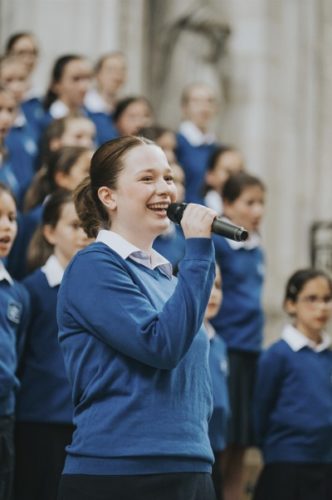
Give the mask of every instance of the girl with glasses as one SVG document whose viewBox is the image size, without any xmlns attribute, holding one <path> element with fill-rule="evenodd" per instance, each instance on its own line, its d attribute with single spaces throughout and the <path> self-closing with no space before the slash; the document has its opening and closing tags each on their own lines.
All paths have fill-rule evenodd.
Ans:
<svg viewBox="0 0 332 500">
<path fill-rule="evenodd" d="M 312 269 L 306 269 L 295 272 L 287 283 L 284 303 L 284 308 L 292 320 L 283 330 L 281 339 L 272 345 L 261 357 L 258 370 L 255 399 L 255 426 L 262 449 L 265 464 L 257 483 L 254 500 L 327 500 L 332 498 L 332 363 L 331 340 L 325 330 L 326 325 L 332 314 L 332 282 L 329 276 L 320 270 Z"/>
</svg>

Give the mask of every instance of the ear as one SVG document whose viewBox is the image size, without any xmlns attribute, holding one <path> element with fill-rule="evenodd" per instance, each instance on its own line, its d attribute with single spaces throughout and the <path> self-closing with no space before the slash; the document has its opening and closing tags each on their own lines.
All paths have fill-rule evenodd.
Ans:
<svg viewBox="0 0 332 500">
<path fill-rule="evenodd" d="M 46 224 L 48 225 L 43 226 L 42 233 L 43 231 L 43 235 L 49 244 L 50 243 L 51 245 L 55 245 L 56 241 L 55 242 L 54 231 L 54 227 L 50 226 L 52 225 Z"/>
<path fill-rule="evenodd" d="M 52 138 L 50 141 L 49 145 L 49 149 L 53 152 L 53 151 L 57 151 L 61 146 L 61 139 L 59 138 Z"/>
<path fill-rule="evenodd" d="M 59 171 L 57 171 L 54 176 L 55 184 L 61 188 L 64 188 L 70 190 L 72 189 L 71 183 L 70 183 L 68 175 L 66 173 Z"/>
<path fill-rule="evenodd" d="M 103 186 L 98 189 L 98 196 L 100 200 L 107 209 L 113 211 L 117 208 L 116 195 L 115 191 L 105 186 Z"/>
<path fill-rule="evenodd" d="M 206 172 L 205 176 L 205 180 L 207 184 L 210 184 L 212 180 L 212 183 L 214 179 L 213 174 L 213 172 L 209 170 L 209 171 Z"/>
<path fill-rule="evenodd" d="M 295 302 L 289 299 L 287 299 L 284 304 L 284 308 L 287 313 L 291 316 L 295 315 L 296 313 L 296 307 Z"/>
</svg>

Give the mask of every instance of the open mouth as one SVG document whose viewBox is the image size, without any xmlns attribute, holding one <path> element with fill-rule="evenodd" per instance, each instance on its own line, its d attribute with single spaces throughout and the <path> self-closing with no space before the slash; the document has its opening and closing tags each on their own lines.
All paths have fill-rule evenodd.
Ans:
<svg viewBox="0 0 332 500">
<path fill-rule="evenodd" d="M 169 203 L 162 202 L 164 203 L 156 203 L 147 205 L 148 209 L 153 211 L 154 212 L 159 215 L 166 216 L 167 216 L 167 210 L 169 206 Z"/>
<path fill-rule="evenodd" d="M 11 242 L 11 238 L 9 236 L 5 236 L 1 238 L 0 239 L 0 245 L 7 245 Z"/>
</svg>

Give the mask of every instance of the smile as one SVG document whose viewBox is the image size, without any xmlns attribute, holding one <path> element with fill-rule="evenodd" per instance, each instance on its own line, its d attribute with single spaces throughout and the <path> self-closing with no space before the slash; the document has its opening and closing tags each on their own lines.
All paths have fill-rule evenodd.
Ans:
<svg viewBox="0 0 332 500">
<path fill-rule="evenodd" d="M 148 209 L 158 213 L 166 214 L 169 204 L 170 203 L 153 203 L 155 204 L 151 204 L 147 205 Z"/>
</svg>

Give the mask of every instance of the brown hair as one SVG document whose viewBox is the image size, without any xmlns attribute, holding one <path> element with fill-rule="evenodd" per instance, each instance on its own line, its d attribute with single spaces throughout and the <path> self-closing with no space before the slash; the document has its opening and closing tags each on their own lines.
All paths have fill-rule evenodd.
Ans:
<svg viewBox="0 0 332 500">
<path fill-rule="evenodd" d="M 83 180 L 74 193 L 74 200 L 77 213 L 83 228 L 89 237 L 96 237 L 99 229 L 104 228 L 109 229 L 111 222 L 109 214 L 99 198 L 98 191 L 100 187 L 105 186 L 116 190 L 118 177 L 124 166 L 126 153 L 138 146 L 147 145 L 153 145 L 153 142 L 142 137 L 130 136 L 124 136 L 105 143 L 95 152 L 91 160 L 90 176 Z"/>
<path fill-rule="evenodd" d="M 54 228 L 55 228 L 61 217 L 64 205 L 73 202 L 72 193 L 69 191 L 63 189 L 59 189 L 51 194 L 45 203 L 43 210 L 42 221 L 38 226 L 32 237 L 28 247 L 27 258 L 27 263 L 28 271 L 31 272 L 39 267 L 41 267 L 53 253 L 54 249 L 53 245 L 45 238 L 43 231 L 44 226 L 49 225 Z"/>
<path fill-rule="evenodd" d="M 88 152 L 91 150 L 83 146 L 63 146 L 63 147 L 55 151 L 50 154 L 48 164 L 43 166 L 35 175 L 29 189 L 28 190 L 24 202 L 24 208 L 26 211 L 30 210 L 39 204 L 43 202 L 45 198 L 59 187 L 56 181 L 56 172 L 64 172 L 65 174 L 69 174 L 72 168 L 83 154 Z"/>
</svg>

